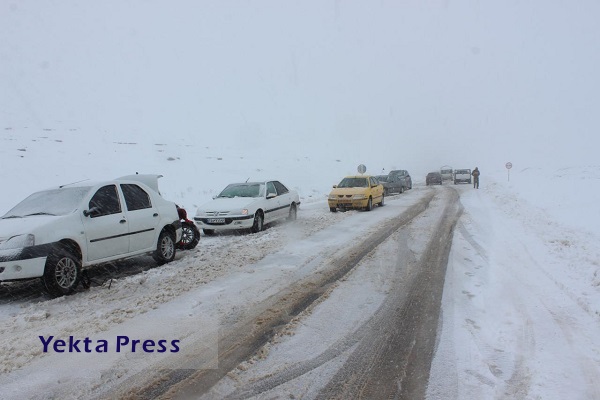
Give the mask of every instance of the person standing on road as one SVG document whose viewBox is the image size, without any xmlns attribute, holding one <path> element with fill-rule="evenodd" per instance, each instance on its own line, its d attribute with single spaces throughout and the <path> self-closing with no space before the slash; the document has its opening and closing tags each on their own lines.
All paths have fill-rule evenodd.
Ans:
<svg viewBox="0 0 600 400">
<path fill-rule="evenodd" d="M 473 181 L 474 188 L 478 189 L 479 187 L 479 178 L 480 172 L 478 169 L 478 167 L 474 167 L 476 168 L 472 171 Z"/>
</svg>

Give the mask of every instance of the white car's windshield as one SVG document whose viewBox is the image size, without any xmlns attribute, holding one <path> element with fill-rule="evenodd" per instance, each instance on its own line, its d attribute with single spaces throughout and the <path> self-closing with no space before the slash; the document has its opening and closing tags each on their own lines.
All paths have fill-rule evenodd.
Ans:
<svg viewBox="0 0 600 400">
<path fill-rule="evenodd" d="M 217 197 L 220 198 L 249 197 L 259 197 L 264 196 L 264 183 L 243 183 L 241 184 L 232 184 L 226 187 Z"/>
<path fill-rule="evenodd" d="M 18 218 L 33 215 L 65 215 L 75 211 L 77 207 L 81 202 L 84 197 L 89 191 L 91 187 L 73 187 L 69 188 L 56 189 L 38 192 L 31 195 L 18 204 L 4 215 L 1 219 L 10 218 Z"/>
</svg>

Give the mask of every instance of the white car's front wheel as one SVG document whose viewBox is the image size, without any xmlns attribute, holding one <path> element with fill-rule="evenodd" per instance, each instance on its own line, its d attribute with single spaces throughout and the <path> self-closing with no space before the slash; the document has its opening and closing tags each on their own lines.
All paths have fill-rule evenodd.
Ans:
<svg viewBox="0 0 600 400">
<path fill-rule="evenodd" d="M 61 247 L 53 251 L 47 258 L 44 273 L 42 280 L 48 293 L 54 297 L 58 297 L 70 294 L 74 291 L 81 279 L 82 272 L 80 259 L 72 255 L 68 250 Z"/>
<path fill-rule="evenodd" d="M 256 233 L 262 231 L 263 229 L 264 219 L 263 215 L 261 211 L 257 211 L 255 214 L 254 219 L 253 226 L 252 224 L 251 231 L 252 233 Z"/>
</svg>

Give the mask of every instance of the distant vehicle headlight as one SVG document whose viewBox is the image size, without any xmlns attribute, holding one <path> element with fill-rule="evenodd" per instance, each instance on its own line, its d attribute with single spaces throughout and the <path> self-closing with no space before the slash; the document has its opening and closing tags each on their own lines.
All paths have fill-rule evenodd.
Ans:
<svg viewBox="0 0 600 400">
<path fill-rule="evenodd" d="M 330 194 L 329 197 L 330 200 L 333 200 L 337 199 L 337 196 L 334 194 Z"/>
<path fill-rule="evenodd" d="M 25 234 L 23 235 L 17 235 L 10 238 L 0 244 L 0 250 L 16 249 L 21 248 L 32 246 L 35 244 L 35 238 L 33 234 Z"/>
<path fill-rule="evenodd" d="M 355 194 L 357 195 L 353 195 L 353 199 L 356 200 L 364 199 L 367 197 L 363 194 Z"/>
</svg>

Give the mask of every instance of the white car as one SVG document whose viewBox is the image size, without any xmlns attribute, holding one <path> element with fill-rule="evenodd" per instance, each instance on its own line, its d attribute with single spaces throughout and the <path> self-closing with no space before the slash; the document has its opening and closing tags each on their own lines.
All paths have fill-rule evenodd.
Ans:
<svg viewBox="0 0 600 400">
<path fill-rule="evenodd" d="M 456 169 L 454 175 L 454 184 L 462 183 L 466 183 L 470 184 L 472 183 L 471 174 L 471 170 L 469 169 Z"/>
<path fill-rule="evenodd" d="M 235 183 L 229 185 L 217 196 L 211 201 L 200 206 L 194 219 L 198 227 L 202 229 L 205 234 L 210 235 L 217 231 L 249 229 L 254 233 L 261 231 L 265 224 L 281 219 L 295 220 L 300 202 L 298 193 L 294 190 L 290 190 L 278 181 L 264 181 L 260 182 Z"/>
<path fill-rule="evenodd" d="M 181 225 L 175 203 L 163 199 L 158 191 L 158 175 L 132 175 L 113 180 L 97 183 L 82 183 L 67 185 L 34 193 L 18 204 L 0 218 L 0 281 L 41 278 L 47 291 L 54 296 L 62 296 L 73 292 L 81 280 L 83 268 L 106 262 L 150 253 L 160 265 L 174 260 L 176 244 L 181 239 Z"/>
</svg>

